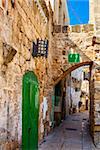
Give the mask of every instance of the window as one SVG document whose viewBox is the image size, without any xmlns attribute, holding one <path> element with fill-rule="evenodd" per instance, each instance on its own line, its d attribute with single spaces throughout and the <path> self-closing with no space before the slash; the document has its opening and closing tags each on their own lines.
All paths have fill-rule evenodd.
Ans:
<svg viewBox="0 0 100 150">
<path fill-rule="evenodd" d="M 41 40 L 37 39 L 37 43 L 36 45 L 33 41 L 33 49 L 32 56 L 34 57 L 45 56 L 47 59 L 48 51 L 48 40 L 44 39 L 46 40 Z"/>
</svg>

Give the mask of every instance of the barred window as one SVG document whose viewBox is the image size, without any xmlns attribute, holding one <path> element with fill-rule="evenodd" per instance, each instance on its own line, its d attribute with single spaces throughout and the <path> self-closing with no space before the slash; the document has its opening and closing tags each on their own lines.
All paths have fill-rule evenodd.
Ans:
<svg viewBox="0 0 100 150">
<path fill-rule="evenodd" d="M 48 40 L 44 39 L 46 40 L 41 40 L 37 39 L 37 43 L 35 44 L 33 41 L 33 49 L 32 56 L 34 57 L 45 56 L 47 59 L 48 53 Z"/>
</svg>

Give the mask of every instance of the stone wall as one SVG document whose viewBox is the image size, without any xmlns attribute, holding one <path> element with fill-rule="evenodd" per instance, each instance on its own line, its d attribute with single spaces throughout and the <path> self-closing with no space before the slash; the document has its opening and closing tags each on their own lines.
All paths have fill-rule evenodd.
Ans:
<svg viewBox="0 0 100 150">
<path fill-rule="evenodd" d="M 95 102 L 94 100 L 94 117 L 95 115 L 94 120 L 94 131 L 93 129 L 94 133 L 94 141 L 99 149 L 100 147 L 100 68 L 96 69 L 95 67 L 94 81 L 94 87 L 95 91 L 94 98 Z"/>
<path fill-rule="evenodd" d="M 0 128 L 0 132 L 2 136 L 0 142 L 2 149 L 14 149 L 17 147 L 19 142 L 21 145 L 21 130 L 22 132 L 21 125 L 21 116 L 22 112 L 21 108 L 22 102 L 22 79 L 24 74 L 28 71 L 33 71 L 37 76 L 39 81 L 40 93 L 39 99 L 40 101 L 39 127 L 39 139 L 43 139 L 44 135 L 44 128 L 47 134 L 50 130 L 50 114 L 52 105 L 51 100 L 54 93 L 53 88 L 61 79 L 65 77 L 67 70 L 67 75 L 71 71 L 80 66 L 84 64 L 91 64 L 92 60 L 91 59 L 93 54 L 91 50 L 95 48 L 91 46 L 91 40 L 93 35 L 93 31 L 88 32 L 86 26 L 86 32 L 80 33 L 82 32 L 73 32 L 69 34 L 64 33 L 52 34 L 52 19 L 53 14 L 51 8 L 49 11 L 49 3 L 47 7 L 46 7 L 42 16 L 40 11 L 37 7 L 36 3 L 28 1 L 17 0 L 13 8 L 10 1 L 9 1 L 6 9 L 0 9 L 0 86 Z M 33 41 L 36 42 L 37 38 L 42 39 L 49 39 L 49 50 L 48 59 L 41 57 L 37 58 L 33 58 L 31 54 L 32 50 L 32 45 Z M 81 60 L 79 64 L 69 64 L 67 55 L 70 51 L 77 52 L 81 55 Z M 46 5 L 44 0 L 43 0 L 40 6 L 46 6 Z M 43 108 L 44 103 L 46 103 L 45 111 Z M 43 118 L 43 114 L 47 113 L 44 120 Z M 47 127 L 43 122 L 47 122 Z M 88 44 L 90 40 L 90 46 Z M 16 146 L 13 148 L 11 146 Z"/>
<path fill-rule="evenodd" d="M 52 35 L 50 35 L 52 30 L 52 18 L 50 15 L 50 19 L 45 16 L 41 16 L 41 13 L 37 6 L 37 5 L 34 1 L 32 2 L 17 0 L 15 4 L 13 9 L 11 2 L 9 1 L 6 9 L 1 9 L 0 7 L 0 86 L 0 122 L 0 135 L 2 135 L 0 139 L 0 149 L 10 149 L 10 150 L 14 149 L 14 150 L 18 147 L 18 143 L 21 144 L 21 140 L 22 130 L 21 126 L 22 124 L 21 116 L 22 112 L 22 83 L 23 75 L 28 71 L 34 71 L 34 72 L 37 76 L 39 81 L 40 91 L 40 103 L 42 103 L 44 95 L 50 99 L 50 96 L 48 96 L 47 91 L 44 94 L 44 89 L 47 85 L 47 76 L 51 76 L 47 72 L 47 68 L 49 64 L 47 60 L 46 59 L 42 57 L 38 58 L 33 58 L 31 54 L 32 50 L 32 42 L 36 42 L 37 38 L 42 39 L 50 39 Z M 40 127 L 39 135 L 40 139 L 43 138 L 42 131 Z M 39 117 L 39 123 L 44 124 L 41 120 L 42 116 L 42 112 Z M 47 13 L 51 15 L 52 11 L 48 5 L 48 11 Z M 47 20 L 47 22 L 44 21 Z"/>
<path fill-rule="evenodd" d="M 100 10 L 99 12 L 100 6 L 100 1 L 99 0 L 95 0 L 94 5 L 94 13 L 95 21 L 96 31 L 96 35 L 100 37 Z"/>
<path fill-rule="evenodd" d="M 93 1 L 95 0 L 89 0 L 89 9 L 90 7 L 89 12 L 89 23 L 93 23 L 95 26 L 95 35 L 99 37 L 100 37 L 100 13 L 99 8 L 100 10 L 100 1 L 98 0 Z"/>
</svg>

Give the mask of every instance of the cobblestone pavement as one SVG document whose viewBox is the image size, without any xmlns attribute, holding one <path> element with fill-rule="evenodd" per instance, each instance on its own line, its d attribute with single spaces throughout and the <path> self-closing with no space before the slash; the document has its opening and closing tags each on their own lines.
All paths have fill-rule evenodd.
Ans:
<svg viewBox="0 0 100 150">
<path fill-rule="evenodd" d="M 88 125 L 88 113 L 86 112 L 80 112 L 82 113 L 78 113 L 71 115 L 68 117 L 66 119 L 60 126 L 54 129 L 54 132 L 53 132 L 48 136 L 45 138 L 44 142 L 42 142 L 39 146 L 39 150 L 100 150 L 96 148 L 95 147 L 89 134 Z"/>
</svg>

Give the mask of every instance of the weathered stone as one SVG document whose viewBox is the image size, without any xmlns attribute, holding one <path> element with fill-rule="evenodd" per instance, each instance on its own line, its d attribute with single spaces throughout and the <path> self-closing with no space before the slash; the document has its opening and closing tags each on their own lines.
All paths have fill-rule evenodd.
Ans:
<svg viewBox="0 0 100 150">
<path fill-rule="evenodd" d="M 72 26 L 72 32 L 81 32 L 81 26 L 79 25 L 75 25 L 77 26 Z"/>
</svg>

